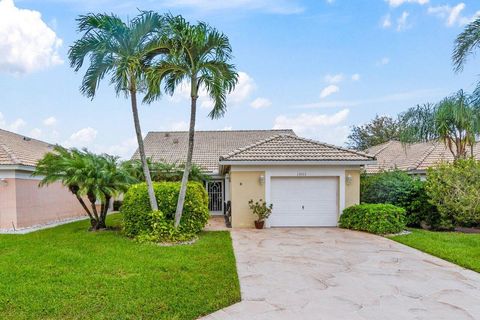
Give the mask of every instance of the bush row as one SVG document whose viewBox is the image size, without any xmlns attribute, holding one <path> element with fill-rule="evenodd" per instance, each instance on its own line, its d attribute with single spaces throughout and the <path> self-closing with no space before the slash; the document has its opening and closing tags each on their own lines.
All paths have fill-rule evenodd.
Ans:
<svg viewBox="0 0 480 320">
<path fill-rule="evenodd" d="M 404 230 L 405 226 L 405 209 L 389 204 L 361 204 L 346 208 L 340 218 L 339 225 L 343 228 L 364 231 L 376 234 L 389 234 L 398 233 Z"/>
</svg>

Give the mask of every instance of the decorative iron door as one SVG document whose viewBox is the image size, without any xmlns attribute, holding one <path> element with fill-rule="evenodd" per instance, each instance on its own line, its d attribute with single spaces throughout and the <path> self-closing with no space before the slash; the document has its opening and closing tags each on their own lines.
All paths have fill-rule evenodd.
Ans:
<svg viewBox="0 0 480 320">
<path fill-rule="evenodd" d="M 221 180 L 214 180 L 212 181 L 207 182 L 207 190 L 209 198 L 209 209 L 211 213 L 223 214 L 223 181 Z"/>
</svg>

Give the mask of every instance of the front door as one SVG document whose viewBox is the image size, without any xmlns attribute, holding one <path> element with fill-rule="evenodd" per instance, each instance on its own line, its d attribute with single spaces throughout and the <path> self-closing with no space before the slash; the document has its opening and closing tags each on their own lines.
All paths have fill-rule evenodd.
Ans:
<svg viewBox="0 0 480 320">
<path fill-rule="evenodd" d="M 207 190 L 209 198 L 209 210 L 212 215 L 222 215 L 223 213 L 223 180 L 212 180 L 207 182 Z"/>
</svg>

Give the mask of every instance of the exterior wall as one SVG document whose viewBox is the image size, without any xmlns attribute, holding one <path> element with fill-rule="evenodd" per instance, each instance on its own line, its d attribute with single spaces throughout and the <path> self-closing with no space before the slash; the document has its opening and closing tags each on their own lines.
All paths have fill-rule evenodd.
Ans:
<svg viewBox="0 0 480 320">
<path fill-rule="evenodd" d="M 347 177 L 351 175 L 352 179 L 350 184 L 346 184 L 345 189 L 345 206 L 346 208 L 350 206 L 355 205 L 360 203 L 360 170 L 345 170 L 345 176 Z"/>
<path fill-rule="evenodd" d="M 260 184 L 260 177 L 265 175 L 265 171 L 245 171 L 239 172 L 235 171 L 230 173 L 230 187 L 231 193 L 230 193 L 232 204 L 232 227 L 237 228 L 250 228 L 254 227 L 255 216 L 252 213 L 248 205 L 248 201 L 252 198 L 255 202 L 260 199 L 265 199 L 265 184 Z"/>
<path fill-rule="evenodd" d="M 55 183 L 48 186 L 42 187 L 38 186 L 38 180 L 28 179 L 16 179 L 16 197 L 17 223 L 16 227 L 20 228 L 29 226 L 67 218 L 81 216 L 85 215 L 81 206 L 78 201 L 64 186 L 59 183 Z"/>
<path fill-rule="evenodd" d="M 0 229 L 12 229 L 13 225 L 17 226 L 16 203 L 16 179 L 10 178 L 4 178 L 0 183 Z"/>
</svg>

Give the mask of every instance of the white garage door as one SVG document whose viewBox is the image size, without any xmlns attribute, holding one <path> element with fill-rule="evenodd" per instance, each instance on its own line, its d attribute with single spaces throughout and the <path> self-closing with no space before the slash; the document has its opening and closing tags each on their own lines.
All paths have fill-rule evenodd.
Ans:
<svg viewBox="0 0 480 320">
<path fill-rule="evenodd" d="M 270 226 L 275 227 L 314 226 L 336 226 L 338 219 L 338 177 L 272 177 L 271 182 L 271 201 L 273 204 L 273 210 L 269 220 Z"/>
</svg>

